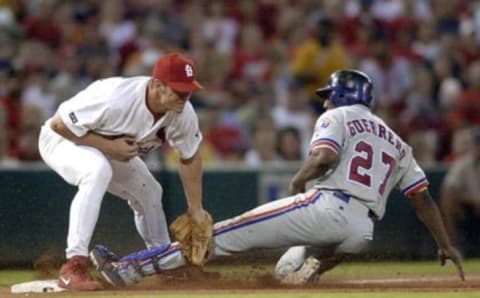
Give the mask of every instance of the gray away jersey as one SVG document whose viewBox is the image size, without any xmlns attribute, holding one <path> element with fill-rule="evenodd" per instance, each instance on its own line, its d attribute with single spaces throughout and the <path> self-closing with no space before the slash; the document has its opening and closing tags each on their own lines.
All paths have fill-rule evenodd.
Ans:
<svg viewBox="0 0 480 298">
<path fill-rule="evenodd" d="M 328 110 L 319 117 L 315 125 L 314 133 L 310 145 L 310 151 L 319 147 L 326 147 L 339 154 L 339 160 L 336 166 L 314 185 L 318 188 L 341 190 L 357 198 L 374 212 L 380 220 L 384 216 L 388 196 L 393 188 L 397 187 L 402 193 L 408 196 L 427 187 L 428 182 L 424 173 L 413 157 L 411 147 L 404 142 L 401 138 L 386 125 L 384 121 L 372 113 L 369 108 L 362 105 L 351 105 Z"/>
</svg>

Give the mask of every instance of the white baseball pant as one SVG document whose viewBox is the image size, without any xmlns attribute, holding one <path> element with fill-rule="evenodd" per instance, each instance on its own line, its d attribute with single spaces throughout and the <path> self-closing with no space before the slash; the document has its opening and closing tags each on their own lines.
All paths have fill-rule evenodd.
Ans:
<svg viewBox="0 0 480 298">
<path fill-rule="evenodd" d="M 336 191 L 312 189 L 304 193 L 299 194 L 268 203 L 246 212 L 239 216 L 219 222 L 214 225 L 214 240 L 215 246 L 214 255 L 218 256 L 235 254 L 253 249 L 270 248 L 280 248 L 296 246 L 334 247 L 336 253 L 357 253 L 364 249 L 373 238 L 374 221 L 369 214 L 369 209 L 354 198 L 339 198 Z M 159 269 L 164 270 L 180 267 L 186 263 L 178 243 L 173 243 L 169 248 L 160 252 L 154 259 Z M 280 260 L 277 268 L 297 266 L 302 264 L 305 257 L 304 247 L 296 247 L 289 250 Z M 147 266 L 141 270 L 147 275 L 155 273 L 150 262 L 146 262 Z"/>
<path fill-rule="evenodd" d="M 77 255 L 88 256 L 88 247 L 97 222 L 101 205 L 104 195 L 107 191 L 123 199 L 127 200 L 129 205 L 133 210 L 137 230 L 149 248 L 165 244 L 170 242 L 165 216 L 162 204 L 162 196 L 163 190 L 161 186 L 148 169 L 145 163 L 138 156 L 127 162 L 122 162 L 109 159 L 98 149 L 91 147 L 77 145 L 54 132 L 48 122 L 42 127 L 39 139 L 39 150 L 44 161 L 68 183 L 77 186 L 78 190 L 71 204 L 70 209 L 66 254 L 67 258 Z"/>
</svg>

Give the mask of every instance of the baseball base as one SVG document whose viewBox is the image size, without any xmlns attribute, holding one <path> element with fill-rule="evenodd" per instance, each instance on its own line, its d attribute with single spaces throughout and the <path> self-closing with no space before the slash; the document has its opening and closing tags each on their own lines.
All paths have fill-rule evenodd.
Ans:
<svg viewBox="0 0 480 298">
<path fill-rule="evenodd" d="M 39 280 L 27 282 L 16 284 L 11 286 L 11 293 L 15 294 L 28 293 L 44 293 L 61 292 L 67 289 L 61 288 L 57 285 L 57 280 L 53 279 L 54 280 Z"/>
</svg>

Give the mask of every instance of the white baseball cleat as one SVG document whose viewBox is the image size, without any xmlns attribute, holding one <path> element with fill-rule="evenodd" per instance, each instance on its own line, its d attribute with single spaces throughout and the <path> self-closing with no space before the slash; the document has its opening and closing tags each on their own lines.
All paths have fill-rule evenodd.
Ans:
<svg viewBox="0 0 480 298">
<path fill-rule="evenodd" d="M 301 285 L 306 283 L 312 280 L 315 276 L 320 266 L 320 261 L 314 257 L 310 255 L 305 261 L 301 267 L 298 270 L 290 272 L 280 278 L 280 283 L 287 285 Z"/>
</svg>

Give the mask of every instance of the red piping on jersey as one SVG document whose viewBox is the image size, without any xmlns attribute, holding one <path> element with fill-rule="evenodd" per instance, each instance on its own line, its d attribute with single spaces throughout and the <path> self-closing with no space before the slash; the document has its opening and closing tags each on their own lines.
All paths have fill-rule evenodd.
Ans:
<svg viewBox="0 0 480 298">
<path fill-rule="evenodd" d="M 285 211 L 291 209 L 295 209 L 300 206 L 306 206 L 317 199 L 318 199 L 318 195 L 321 190 L 317 190 L 304 200 L 295 201 L 287 205 L 271 210 L 261 213 L 245 217 L 241 215 L 227 225 L 221 226 L 214 230 L 214 235 L 221 233 L 226 230 L 233 228 L 236 226 L 241 226 L 246 223 L 278 214 L 280 214 Z"/>
<path fill-rule="evenodd" d="M 409 190 L 405 191 L 405 195 L 410 196 L 415 193 L 420 191 L 428 187 L 429 183 L 427 179 L 425 178 L 418 182 L 420 182 L 420 183 Z"/>
<path fill-rule="evenodd" d="M 310 151 L 311 151 L 316 148 L 325 147 L 329 148 L 330 149 L 336 153 L 337 155 L 340 154 L 341 148 L 336 142 L 330 139 L 326 138 L 322 138 L 315 141 L 310 147 Z"/>
<path fill-rule="evenodd" d="M 311 147 L 310 151 L 311 153 L 314 149 L 319 148 L 327 148 L 331 150 L 338 155 L 341 153 L 334 147 L 329 144 L 325 143 L 321 143 L 316 145 L 312 147 Z"/>
</svg>

